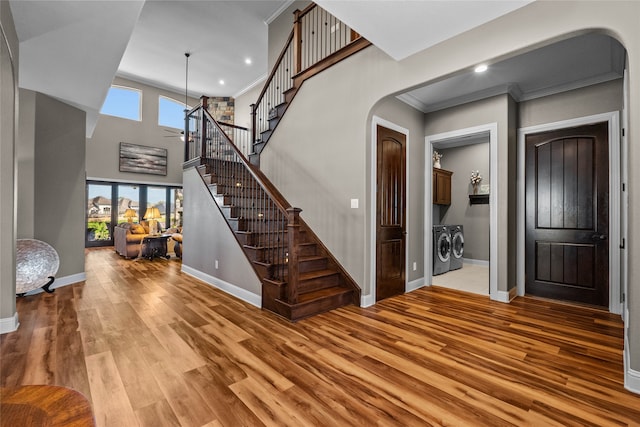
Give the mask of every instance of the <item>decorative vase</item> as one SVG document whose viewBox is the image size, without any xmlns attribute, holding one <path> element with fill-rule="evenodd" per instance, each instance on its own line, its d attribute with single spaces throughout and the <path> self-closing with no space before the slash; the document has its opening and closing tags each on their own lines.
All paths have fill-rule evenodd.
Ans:
<svg viewBox="0 0 640 427">
<path fill-rule="evenodd" d="M 440 169 L 441 167 L 441 165 L 440 160 L 436 160 L 435 162 L 434 160 L 433 167 L 436 168 Z"/>
<path fill-rule="evenodd" d="M 473 186 L 473 194 L 476 195 L 478 194 L 478 189 L 479 185 L 478 183 L 474 183 Z"/>
</svg>

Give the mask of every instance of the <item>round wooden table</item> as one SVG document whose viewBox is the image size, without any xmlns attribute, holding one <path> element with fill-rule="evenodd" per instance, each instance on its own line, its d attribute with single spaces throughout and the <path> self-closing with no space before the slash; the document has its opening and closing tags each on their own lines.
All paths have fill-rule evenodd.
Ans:
<svg viewBox="0 0 640 427">
<path fill-rule="evenodd" d="M 0 427 L 28 426 L 49 427 L 96 427 L 90 403 L 81 393 L 65 387 L 45 385 L 28 385 L 12 388 L 0 388 Z"/>
</svg>

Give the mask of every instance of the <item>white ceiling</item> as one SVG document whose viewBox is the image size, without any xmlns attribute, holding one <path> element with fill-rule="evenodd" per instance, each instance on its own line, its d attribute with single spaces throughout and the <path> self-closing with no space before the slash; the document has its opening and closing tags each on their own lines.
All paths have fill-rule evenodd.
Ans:
<svg viewBox="0 0 640 427">
<path fill-rule="evenodd" d="M 100 109 L 144 3 L 140 1 L 107 2 L 103 1 L 22 1 L 11 0 L 10 5 L 19 41 L 19 86 L 58 98 L 87 112 L 87 132 L 93 131 Z"/>
<path fill-rule="evenodd" d="M 289 3 L 283 0 L 237 1 L 169 1 L 147 0 L 143 8 L 128 45 L 118 68 L 118 75 L 185 94 L 185 53 L 190 52 L 188 88 L 190 95 L 233 96 L 267 75 L 267 21 Z M 251 59 L 251 65 L 245 63 L 245 59 Z"/>
<path fill-rule="evenodd" d="M 625 50 L 616 40 L 604 35 L 593 33 L 568 39 L 491 65 L 485 73 L 476 73 L 472 70 L 466 73 L 456 75 L 444 80 L 409 91 L 398 96 L 401 100 L 426 113 L 470 102 L 500 94 L 509 93 L 517 101 L 532 99 L 611 80 L 621 78 L 623 74 L 625 59 Z"/>
<path fill-rule="evenodd" d="M 19 86 L 58 98 L 87 112 L 87 136 L 91 135 L 99 116 L 99 111 L 116 74 L 134 80 L 170 90 L 183 96 L 185 88 L 185 52 L 191 52 L 189 68 L 189 94 L 198 97 L 203 94 L 213 96 L 233 96 L 267 75 L 267 21 L 278 14 L 292 2 L 285 0 L 228 1 L 144 0 L 11 0 L 10 4 L 20 44 L 19 55 Z M 245 58 L 251 58 L 252 65 L 245 64 Z"/>
<path fill-rule="evenodd" d="M 317 4 L 339 18 L 393 58 L 398 61 L 452 37 L 497 18 L 532 2 L 534 0 L 459 0 L 455 1 L 435 0 L 383 0 L 365 1 L 343 0 L 316 0 Z"/>
<path fill-rule="evenodd" d="M 185 88 L 185 52 L 190 52 L 188 88 L 190 96 L 235 96 L 267 75 L 267 24 L 291 4 L 291 0 L 224 1 L 218 0 L 121 0 L 9 0 L 20 44 L 19 86 L 55 97 L 87 111 L 87 136 L 92 134 L 103 100 L 116 74 L 137 81 L 173 91 L 183 97 Z M 569 85 L 573 82 L 603 81 L 620 72 L 615 48 L 604 39 L 575 45 L 560 45 L 551 53 L 535 57 L 535 52 L 496 64 L 483 76 L 465 74 L 401 95 L 401 99 L 425 112 L 507 90 L 525 97 Z M 400 59 L 525 5 L 529 0 L 434 1 L 430 0 L 402 1 L 367 0 L 357 1 L 318 0 L 319 4 L 344 21 L 392 57 Z M 252 65 L 245 64 L 245 58 L 251 58 Z"/>
</svg>

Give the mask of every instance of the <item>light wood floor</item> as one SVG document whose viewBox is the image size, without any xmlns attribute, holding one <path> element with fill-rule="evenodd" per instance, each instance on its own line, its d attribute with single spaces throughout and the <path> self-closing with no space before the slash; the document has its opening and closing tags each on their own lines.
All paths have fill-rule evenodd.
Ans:
<svg viewBox="0 0 640 427">
<path fill-rule="evenodd" d="M 0 385 L 43 384 L 69 386 L 85 394 L 91 401 L 98 426 L 349 426 L 353 425 L 412 426 L 434 425 L 473 426 L 534 425 L 616 426 L 640 424 L 640 396 L 623 390 L 622 323 L 618 316 L 596 310 L 520 297 L 510 304 L 491 302 L 487 297 L 439 288 L 421 289 L 365 309 L 349 307 L 290 324 L 181 273 L 179 260 L 134 261 L 121 259 L 110 248 L 87 251 L 87 282 L 58 289 L 53 295 L 43 294 L 18 299 L 20 330 L 0 337 Z"/>
</svg>

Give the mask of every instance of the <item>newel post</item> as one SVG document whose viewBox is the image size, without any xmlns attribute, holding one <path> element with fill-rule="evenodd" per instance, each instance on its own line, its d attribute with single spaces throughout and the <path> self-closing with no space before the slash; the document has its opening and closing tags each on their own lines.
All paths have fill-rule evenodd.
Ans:
<svg viewBox="0 0 640 427">
<path fill-rule="evenodd" d="M 208 96 L 201 96 L 200 100 L 201 102 L 201 109 L 200 132 L 200 137 L 201 149 L 200 158 L 205 158 L 208 156 L 206 155 L 207 127 L 206 118 L 204 112 L 206 110 L 208 110 Z"/>
<path fill-rule="evenodd" d="M 300 232 L 300 223 L 299 216 L 301 208 L 287 208 L 288 218 L 288 264 L 287 295 L 289 304 L 296 304 L 298 300 L 299 268 L 299 254 Z"/>
<path fill-rule="evenodd" d="M 294 50 L 293 54 L 294 66 L 294 75 L 300 73 L 302 66 L 302 30 L 301 11 L 297 9 L 294 13 L 294 30 L 293 36 Z"/>
<path fill-rule="evenodd" d="M 252 147 L 253 147 L 256 141 L 257 141 L 256 120 L 256 104 L 252 104 L 250 105 L 251 113 L 251 140 L 250 142 Z M 254 149 L 252 148 L 252 152 L 255 153 Z"/>
</svg>

